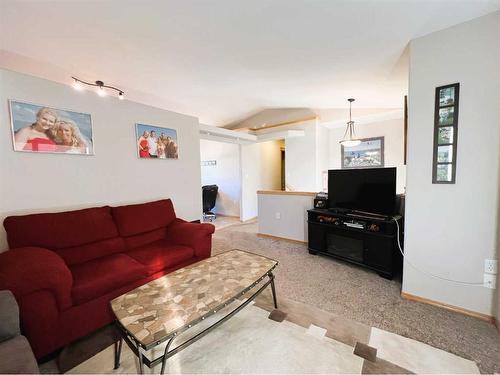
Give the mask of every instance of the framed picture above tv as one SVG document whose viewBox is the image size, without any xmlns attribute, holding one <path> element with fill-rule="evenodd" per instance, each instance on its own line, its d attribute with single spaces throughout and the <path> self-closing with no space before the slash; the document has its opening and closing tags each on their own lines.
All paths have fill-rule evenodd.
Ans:
<svg viewBox="0 0 500 375">
<path fill-rule="evenodd" d="M 342 169 L 355 168 L 365 168 L 384 167 L 384 138 L 382 135 L 381 137 L 377 137 L 361 139 L 361 144 L 356 146 L 348 147 L 341 145 L 341 163 Z"/>
</svg>

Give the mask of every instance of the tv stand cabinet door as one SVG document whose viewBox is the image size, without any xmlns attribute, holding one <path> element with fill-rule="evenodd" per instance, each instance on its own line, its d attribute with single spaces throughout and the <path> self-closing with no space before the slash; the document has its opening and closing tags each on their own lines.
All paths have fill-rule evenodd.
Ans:
<svg viewBox="0 0 500 375">
<path fill-rule="evenodd" d="M 326 239 L 328 228 L 320 224 L 316 224 L 310 222 L 308 226 L 308 248 L 312 250 L 320 251 L 321 252 L 326 251 Z"/>
<path fill-rule="evenodd" d="M 393 271 L 393 252 L 394 242 L 393 238 L 382 236 L 367 236 L 364 243 L 365 247 L 364 252 L 364 263 L 369 266 L 375 269 L 392 273 Z"/>
</svg>

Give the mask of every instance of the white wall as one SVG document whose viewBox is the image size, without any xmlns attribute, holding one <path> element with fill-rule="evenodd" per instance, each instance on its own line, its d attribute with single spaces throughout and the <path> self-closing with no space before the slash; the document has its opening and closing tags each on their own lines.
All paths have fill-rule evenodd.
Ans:
<svg viewBox="0 0 500 375">
<path fill-rule="evenodd" d="M 215 160 L 217 165 L 201 166 L 201 179 L 202 185 L 210 185 L 214 184 L 218 185 L 218 194 L 214 211 L 216 213 L 229 216 L 240 216 L 240 210 L 241 179 L 240 172 L 239 147 L 237 144 L 227 143 L 205 140 L 200 140 L 200 156 L 202 161 Z"/>
<path fill-rule="evenodd" d="M 313 192 L 321 190 L 321 186 L 318 186 L 318 172 L 317 131 L 318 125 L 314 123 L 302 127 L 306 134 L 302 137 L 287 138 L 285 141 L 285 166 L 286 170 L 285 174 L 286 190 L 295 191 L 300 191 Z"/>
<path fill-rule="evenodd" d="M 314 191 L 327 191 L 327 184 L 323 184 L 323 173 L 327 173 L 329 166 L 329 154 L 331 149 L 330 130 L 323 126 L 317 124 L 316 131 L 316 173 L 316 188 Z"/>
<path fill-rule="evenodd" d="M 281 184 L 281 148 L 283 145 L 283 141 L 270 141 L 266 142 L 245 145 L 240 145 L 241 188 L 240 220 L 245 221 L 259 216 L 257 194 L 257 190 L 280 190 Z"/>
<path fill-rule="evenodd" d="M 259 234 L 260 233 L 300 241 L 307 242 L 307 210 L 313 209 L 313 196 L 280 194 L 281 195 L 263 194 L 258 194 L 258 208 L 259 212 L 258 229 Z"/>
<path fill-rule="evenodd" d="M 163 198 L 172 198 L 178 216 L 191 221 L 201 217 L 201 190 L 198 122 L 196 118 L 127 101 L 120 101 L 111 97 L 102 98 L 89 91 L 77 92 L 68 86 L 0 69 L 0 195 L 0 220 L 11 214 L 56 211 L 99 205 L 141 202 Z M 7 99 L 14 99 L 91 114 L 93 123 L 95 151 L 95 156 L 51 154 L 33 154 L 13 151 Z M 135 131 L 135 122 L 178 129 L 179 160 L 146 160 L 137 158 Z M 0 232 L 0 249 L 7 248 L 3 226 Z"/>
<path fill-rule="evenodd" d="M 493 315 L 496 319 L 497 327 L 498 328 L 500 324 L 500 277 L 497 271 L 497 282 L 495 291 L 492 302 L 493 308 Z M 496 258 L 494 259 L 500 260 L 500 205 L 498 205 L 497 210 L 497 230 L 496 253 Z M 497 191 L 497 202 L 500 202 L 500 187 Z M 500 172 L 499 174 L 499 187 L 500 185 Z M 500 152 L 499 155 L 500 158 Z"/>
<path fill-rule="evenodd" d="M 368 138 L 384 136 L 384 167 L 397 167 L 397 193 L 404 193 L 405 180 L 404 151 L 404 128 L 403 119 L 389 120 L 365 124 L 356 126 L 356 134 L 358 138 Z M 329 130 L 329 161 L 328 165 L 329 169 L 341 169 L 341 146 L 339 142 L 343 139 L 345 128 L 338 128 Z"/>
<path fill-rule="evenodd" d="M 497 272 L 497 282 L 495 292 L 493 296 L 492 305 L 493 305 L 492 310 L 492 315 L 496 318 L 497 328 L 500 323 L 500 278 Z M 497 239 L 496 252 L 496 256 L 497 262 L 500 258 L 500 206 L 497 209 Z M 498 189 L 498 195 L 500 198 L 500 189 Z"/>
<path fill-rule="evenodd" d="M 258 216 L 258 209 L 257 192 L 261 187 L 261 161 L 260 144 L 250 144 L 248 145 L 240 145 L 240 166 L 242 175 L 241 178 L 241 193 L 240 216 L 240 220 L 244 221 L 252 219 Z"/>
<path fill-rule="evenodd" d="M 483 282 L 484 260 L 495 257 L 498 214 L 500 114 L 500 44 L 498 40 L 500 33 L 500 12 L 491 14 L 412 41 L 410 47 L 409 118 L 405 243 L 406 256 L 420 268 L 441 276 L 468 282 Z M 433 128 L 434 118 L 434 97 L 435 87 L 460 81 L 460 92 L 456 184 L 432 185 Z M 474 286 L 457 285 L 430 277 L 417 271 L 405 263 L 403 285 L 404 292 L 490 315 L 492 311 L 493 290 Z"/>
</svg>

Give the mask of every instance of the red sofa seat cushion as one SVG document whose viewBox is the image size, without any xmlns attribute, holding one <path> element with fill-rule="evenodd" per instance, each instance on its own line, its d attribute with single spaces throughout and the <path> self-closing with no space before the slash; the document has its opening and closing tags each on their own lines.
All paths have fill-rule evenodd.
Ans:
<svg viewBox="0 0 500 375">
<path fill-rule="evenodd" d="M 127 252 L 126 254 L 137 261 L 146 266 L 150 275 L 159 271 L 173 267 L 194 257 L 194 251 L 192 248 L 185 246 L 171 244 L 164 240 L 160 240 L 144 246 L 143 246 Z"/>
<path fill-rule="evenodd" d="M 173 205 L 170 199 L 156 201 L 142 204 L 129 205 L 114 207 L 112 209 L 112 214 L 121 236 L 124 237 L 133 236 L 142 233 L 153 231 L 153 230 L 168 226 L 176 217 Z"/>
<path fill-rule="evenodd" d="M 72 292 L 73 302 L 78 305 L 101 296 L 109 292 L 147 276 L 148 274 L 146 267 L 132 258 L 124 254 L 114 254 L 94 260 L 70 267 L 74 280 Z"/>
</svg>

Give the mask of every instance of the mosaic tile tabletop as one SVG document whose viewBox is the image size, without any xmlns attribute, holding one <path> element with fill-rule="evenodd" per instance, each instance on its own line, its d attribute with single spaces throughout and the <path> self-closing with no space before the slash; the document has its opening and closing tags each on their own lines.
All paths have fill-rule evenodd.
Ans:
<svg viewBox="0 0 500 375">
<path fill-rule="evenodd" d="M 178 270 L 135 289 L 111 301 L 111 307 L 117 319 L 142 345 L 147 346 L 164 339 L 219 307 L 241 293 L 264 276 L 277 265 L 277 261 L 258 255 L 239 250 L 232 250 L 201 261 Z"/>
</svg>

